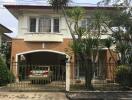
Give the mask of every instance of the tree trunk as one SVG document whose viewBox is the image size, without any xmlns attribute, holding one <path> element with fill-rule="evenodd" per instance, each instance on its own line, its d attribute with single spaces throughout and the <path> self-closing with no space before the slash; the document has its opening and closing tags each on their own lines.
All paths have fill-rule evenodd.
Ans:
<svg viewBox="0 0 132 100">
<path fill-rule="evenodd" d="M 84 63 L 85 73 L 85 85 L 88 90 L 94 89 L 93 88 L 92 83 L 91 83 L 93 76 L 93 70 L 92 63 L 91 59 L 85 59 Z"/>
</svg>

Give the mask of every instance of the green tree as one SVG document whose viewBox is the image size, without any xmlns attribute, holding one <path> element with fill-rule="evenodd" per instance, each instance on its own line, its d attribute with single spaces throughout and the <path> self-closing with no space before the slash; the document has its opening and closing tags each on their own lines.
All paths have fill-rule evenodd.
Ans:
<svg viewBox="0 0 132 100">
<path fill-rule="evenodd" d="M 131 13 L 128 11 L 123 11 L 119 10 L 118 12 L 114 14 L 110 14 L 109 16 L 110 20 L 108 24 L 108 26 L 112 33 L 112 38 L 113 36 L 116 46 L 116 50 L 119 54 L 119 59 L 120 57 L 121 64 L 130 64 L 131 62 L 130 63 L 132 56 L 132 52 L 131 54 L 132 46 L 132 33 L 131 35 L 132 31 L 132 26 Z"/>
<path fill-rule="evenodd" d="M 9 69 L 10 69 L 10 61 L 11 51 L 11 47 L 9 43 L 3 42 L 2 43 L 0 48 L 1 54 L 2 56 L 5 61 L 6 64 Z"/>
<path fill-rule="evenodd" d="M 130 66 L 126 65 L 121 65 L 119 66 L 118 66 L 115 72 L 116 72 L 116 82 L 117 82 L 125 88 L 125 87 L 132 86 L 132 76 L 131 78 L 132 74 L 132 68 Z"/>
<path fill-rule="evenodd" d="M 79 22 L 82 18 L 83 19 L 85 13 L 84 9 L 77 7 L 78 8 L 74 8 L 67 11 L 68 16 L 71 20 L 70 21 L 74 28 L 73 31 L 74 31 L 74 35 L 78 36 L 77 37 L 73 42 L 71 47 L 72 47 L 73 50 L 75 55 L 76 55 L 76 60 L 79 67 L 81 64 L 81 68 L 82 66 L 85 72 L 85 84 L 86 88 L 91 89 L 92 87 L 91 83 L 93 70 L 92 69 L 92 64 L 91 64 L 92 62 L 90 57 L 92 56 L 89 56 L 91 51 L 91 47 L 90 47 L 92 43 L 90 40 L 93 40 L 89 38 L 91 37 L 88 36 L 86 28 L 81 27 L 79 26 Z M 84 36 L 88 37 L 84 39 L 83 36 Z M 86 45 L 90 42 L 91 42 L 90 45 Z"/>
<path fill-rule="evenodd" d="M 97 8 L 91 17 L 92 22 L 91 20 L 90 31 L 91 34 L 92 32 L 91 36 L 97 40 L 96 49 L 96 57 L 94 61 L 95 61 L 95 64 L 98 60 L 99 54 L 99 49 L 101 42 L 101 38 L 102 34 L 103 34 L 107 35 L 108 29 L 106 27 L 105 23 L 107 23 L 107 17 L 103 14 L 106 12 L 102 9 L 103 10 L 100 10 Z"/>
<path fill-rule="evenodd" d="M 78 37 L 73 41 L 72 46 L 72 48 L 75 54 L 77 59 L 76 58 L 78 66 L 82 66 L 85 73 L 85 85 L 87 89 L 91 89 L 93 88 L 91 82 L 92 78 L 93 80 L 94 66 L 95 68 L 94 63 L 96 63 L 98 60 L 98 56 L 100 41 L 101 37 L 101 33 L 104 32 L 105 27 L 103 23 L 105 22 L 104 17 L 101 11 L 95 11 L 91 18 L 85 18 L 85 15 L 86 13 L 84 9 L 77 7 L 78 8 L 74 8 L 68 11 L 68 13 L 67 13 L 70 19 L 71 25 L 72 26 L 75 28 L 73 30 L 74 34 Z M 81 27 L 79 21 L 86 19 L 85 20 L 89 20 L 89 24 L 83 27 L 82 25 Z"/>
<path fill-rule="evenodd" d="M 11 80 L 12 79 L 13 81 L 13 74 L 11 74 L 5 63 L 2 58 L 1 56 L 0 58 L 0 85 L 4 85 L 8 84 Z"/>
</svg>

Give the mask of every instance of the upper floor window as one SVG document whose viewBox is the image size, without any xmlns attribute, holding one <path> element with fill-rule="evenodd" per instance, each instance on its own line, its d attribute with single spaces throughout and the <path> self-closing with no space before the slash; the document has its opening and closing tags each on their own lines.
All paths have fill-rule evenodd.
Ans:
<svg viewBox="0 0 132 100">
<path fill-rule="evenodd" d="M 54 18 L 53 23 L 53 27 L 54 25 L 53 30 L 55 32 L 59 32 L 59 19 L 58 18 Z"/>
<path fill-rule="evenodd" d="M 37 18 L 30 18 L 30 30 L 29 28 L 30 32 L 59 32 L 59 18 L 55 18 L 45 17 L 37 17 L 39 18 L 35 17 Z"/>
<path fill-rule="evenodd" d="M 43 18 L 39 18 L 39 32 L 51 32 L 51 19 L 50 18 L 46 18 L 42 17 Z"/>
<path fill-rule="evenodd" d="M 84 19 L 81 21 L 81 27 L 87 29 L 91 23 L 91 20 L 88 18 Z"/>
<path fill-rule="evenodd" d="M 36 18 L 30 18 L 30 32 L 36 32 Z"/>
</svg>

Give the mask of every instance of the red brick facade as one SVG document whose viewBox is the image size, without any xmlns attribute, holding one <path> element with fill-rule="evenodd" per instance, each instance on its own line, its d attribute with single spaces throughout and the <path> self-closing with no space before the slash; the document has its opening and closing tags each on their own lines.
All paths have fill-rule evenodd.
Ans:
<svg viewBox="0 0 132 100">
<path fill-rule="evenodd" d="M 69 45 L 72 40 L 70 39 L 64 39 L 64 41 L 62 42 L 45 42 L 45 43 L 43 42 L 26 42 L 22 39 L 13 39 L 12 42 L 11 57 L 12 62 L 16 62 L 16 55 L 19 53 L 31 51 L 36 50 L 51 50 L 61 52 L 66 54 L 70 56 L 73 56 L 69 54 L 68 53 L 67 51 L 66 53 L 66 49 L 70 48 L 69 47 Z M 14 74 L 17 74 L 15 73 L 17 69 L 15 68 L 17 67 L 13 66 L 13 70 L 12 68 Z M 75 73 L 74 72 L 74 70 L 73 66 L 71 66 L 71 73 Z M 71 61 L 71 65 L 74 65 L 73 64 L 73 58 Z M 73 75 L 73 74 L 71 74 L 71 78 L 75 77 Z M 43 43 L 44 43 L 44 47 L 43 48 Z"/>
<path fill-rule="evenodd" d="M 45 42 L 45 47 L 43 48 L 42 46 L 43 42 L 24 42 L 24 40 L 22 39 L 13 39 L 12 42 L 12 49 L 11 56 L 15 58 L 17 53 L 26 52 L 26 51 L 39 50 L 52 50 L 62 52 L 66 53 L 65 52 L 65 51 L 68 47 L 69 49 L 69 44 L 71 40 L 72 39 L 64 39 L 64 41 L 62 42 Z"/>
<path fill-rule="evenodd" d="M 13 39 L 12 42 L 11 59 L 13 63 L 14 62 L 16 61 L 16 55 L 19 53 L 31 51 L 36 50 L 51 50 L 65 53 L 66 54 L 68 54 L 69 56 L 72 56 L 71 65 L 71 78 L 74 78 L 74 72 L 75 70 L 73 66 L 74 66 L 74 59 L 73 55 L 70 55 L 71 54 L 67 52 L 65 52 L 67 51 L 65 50 L 70 48 L 69 45 L 72 40 L 70 39 L 64 39 L 64 41 L 62 42 L 45 42 L 44 45 L 44 49 L 43 46 L 43 42 L 26 42 L 22 39 Z M 106 77 L 109 81 L 110 80 L 114 78 L 114 72 L 115 64 L 113 60 L 110 60 L 111 55 L 110 54 L 108 50 L 104 50 L 105 58 L 104 58 L 106 63 L 110 63 L 109 62 L 113 64 L 111 65 L 107 65 L 105 71 Z M 14 74 L 17 74 L 15 73 L 17 69 L 16 68 L 15 66 L 13 69 Z M 116 58 L 117 55 L 113 53 L 113 56 Z"/>
</svg>

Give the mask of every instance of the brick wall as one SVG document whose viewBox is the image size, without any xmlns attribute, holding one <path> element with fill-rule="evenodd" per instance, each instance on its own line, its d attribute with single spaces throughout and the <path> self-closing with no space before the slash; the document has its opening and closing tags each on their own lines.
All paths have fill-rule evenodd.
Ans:
<svg viewBox="0 0 132 100">
<path fill-rule="evenodd" d="M 74 57 L 71 53 L 67 52 L 66 53 L 66 49 L 70 48 L 69 45 L 69 43 L 73 40 L 69 39 L 64 39 L 64 41 L 62 42 L 45 42 L 44 45 L 44 49 L 43 46 L 43 42 L 24 42 L 24 40 L 22 39 L 14 39 L 13 38 L 12 43 L 11 58 L 14 58 L 10 60 L 12 60 L 12 62 L 15 62 L 16 60 L 16 54 L 29 51 L 38 50 L 52 50 L 62 52 L 68 54 L 70 56 L 72 56 L 71 65 L 71 77 L 73 80 L 74 76 L 74 70 L 75 72 L 73 65 L 74 67 Z M 105 60 L 108 65 L 106 67 L 106 78 L 109 80 L 113 80 L 114 78 L 114 74 L 115 66 L 116 66 L 114 61 L 112 59 L 110 60 L 111 55 L 110 54 L 108 50 L 107 50 L 104 52 L 106 56 L 105 55 Z M 16 69 L 17 71 L 16 66 L 17 65 L 13 66 L 13 68 L 11 67 L 15 75 L 17 76 Z M 117 58 L 117 54 L 113 52 L 114 53 L 112 53 L 115 59 Z M 111 64 L 111 65 L 109 64 L 110 62 Z"/>
<path fill-rule="evenodd" d="M 13 39 L 12 42 L 11 57 L 11 62 L 15 62 L 16 60 L 16 54 L 20 53 L 25 52 L 36 50 L 50 50 L 62 52 L 68 54 L 70 56 L 72 56 L 70 53 L 66 52 L 66 49 L 70 48 L 69 47 L 69 43 L 73 40 L 69 39 L 64 39 L 64 41 L 62 42 L 45 42 L 43 45 L 43 42 L 24 42 L 24 40 L 22 39 Z M 17 72 L 16 74 L 17 70 L 16 72 L 17 69 L 16 64 L 14 65 L 10 65 L 12 66 L 11 68 L 16 77 L 18 77 Z M 71 68 L 71 74 L 72 72 L 71 77 L 72 78 L 74 77 L 73 74 L 74 76 L 73 71 L 74 73 L 73 69 L 74 69 L 72 65 Z M 72 58 L 71 62 L 72 64 L 74 60 Z"/>
<path fill-rule="evenodd" d="M 116 63 L 111 56 L 110 52 L 107 50 L 107 79 L 111 81 L 113 81 L 115 79 L 115 75 L 116 65 L 117 67 Z M 117 53 L 116 53 L 111 50 L 112 54 L 112 55 L 117 62 Z"/>
</svg>

